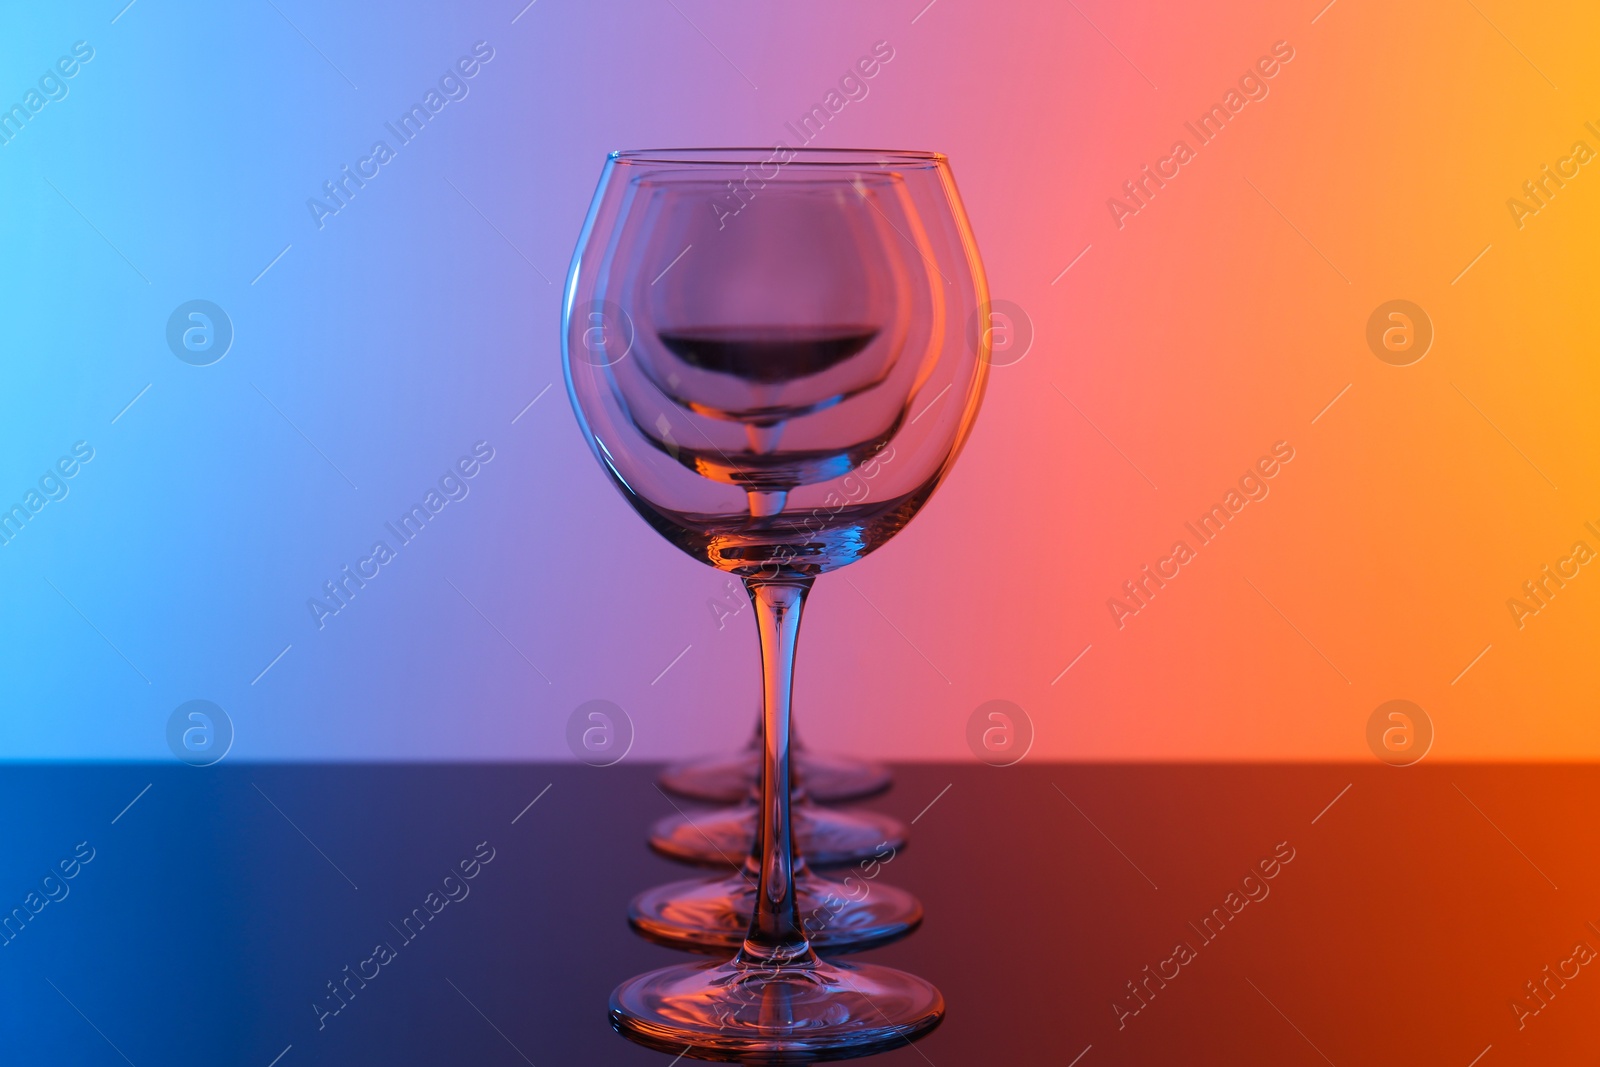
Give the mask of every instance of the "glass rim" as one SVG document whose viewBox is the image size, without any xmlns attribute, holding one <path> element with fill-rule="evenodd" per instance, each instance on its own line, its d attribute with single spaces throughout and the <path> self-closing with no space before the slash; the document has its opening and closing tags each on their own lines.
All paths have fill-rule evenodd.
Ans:
<svg viewBox="0 0 1600 1067">
<path fill-rule="evenodd" d="M 790 152 L 795 157 L 780 165 L 785 166 L 803 162 L 807 166 L 836 166 L 863 169 L 870 166 L 937 166 L 949 162 L 943 153 L 922 150 L 850 148 L 814 148 L 780 145 L 771 147 L 713 147 L 616 150 L 610 153 L 608 159 L 615 163 L 703 166 L 720 166 L 767 163 L 781 152 Z"/>
</svg>

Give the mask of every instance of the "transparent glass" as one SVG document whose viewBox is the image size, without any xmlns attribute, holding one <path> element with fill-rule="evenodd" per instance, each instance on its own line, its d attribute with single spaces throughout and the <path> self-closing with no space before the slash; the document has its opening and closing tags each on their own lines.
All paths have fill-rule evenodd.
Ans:
<svg viewBox="0 0 1600 1067">
<path fill-rule="evenodd" d="M 816 951 L 830 955 L 863 951 L 893 942 L 913 932 L 923 920 L 923 907 L 914 895 L 876 879 L 899 852 L 886 841 L 876 854 L 849 871 L 825 874 L 808 871 L 805 858 L 797 852 L 794 861 L 794 894 L 803 932 Z M 731 874 L 711 878 L 683 880 L 656 887 L 637 895 L 629 905 L 629 922 L 637 932 L 660 944 L 690 951 L 723 954 L 739 947 L 748 931 L 756 909 L 760 859 L 753 856 Z"/>
<path fill-rule="evenodd" d="M 869 859 L 886 846 L 897 849 L 905 846 L 907 834 L 904 824 L 892 817 L 875 811 L 826 808 L 810 803 L 803 782 L 791 790 L 793 830 L 797 849 L 818 866 L 843 866 Z M 657 820 L 648 838 L 653 849 L 681 862 L 724 867 L 729 859 L 750 852 L 755 842 L 760 812 L 759 783 L 744 803 L 713 811 L 680 811 Z"/>
<path fill-rule="evenodd" d="M 821 959 L 810 944 L 795 885 L 797 863 L 790 814 L 790 706 L 796 643 L 803 604 L 816 576 L 863 558 L 904 527 L 946 476 L 975 419 L 986 378 L 988 333 L 973 327 L 988 298 L 982 268 L 947 162 L 934 153 L 779 149 L 630 151 L 610 156 L 583 229 L 565 291 L 563 350 L 568 389 L 581 427 L 612 482 L 651 527 L 696 559 L 743 579 L 759 629 L 764 682 L 753 915 L 733 959 L 663 968 L 622 983 L 611 996 L 611 1021 L 621 1034 L 672 1054 L 745 1062 L 793 1062 L 870 1054 L 915 1038 L 942 1019 L 943 999 L 931 983 L 889 967 Z"/>
<path fill-rule="evenodd" d="M 791 744 L 790 820 L 794 847 L 793 878 L 796 901 L 808 938 L 819 951 L 836 954 L 881 946 L 913 932 L 923 919 L 923 906 L 912 894 L 876 880 L 879 870 L 905 846 L 907 830 L 899 820 L 877 812 L 828 809 L 808 802 L 806 782 L 795 772 L 796 754 Z M 724 951 L 738 946 L 753 917 L 761 853 L 758 832 L 762 808 L 759 778 L 742 804 L 713 811 L 677 811 L 654 824 L 649 839 L 653 849 L 679 861 L 724 868 L 733 866 L 732 873 L 671 883 L 641 893 L 630 902 L 629 921 L 636 931 L 657 942 L 694 951 Z M 860 866 L 860 872 L 817 873 L 810 867 Z"/>
<path fill-rule="evenodd" d="M 690 760 L 669 766 L 658 779 L 665 789 L 687 798 L 714 803 L 729 804 L 740 802 L 758 788 L 761 763 L 759 712 L 755 735 L 743 750 Z M 791 747 L 794 775 L 813 801 L 833 803 L 864 798 L 882 792 L 890 785 L 891 777 L 887 767 L 879 763 L 814 751 L 801 746 L 797 735 Z"/>
</svg>

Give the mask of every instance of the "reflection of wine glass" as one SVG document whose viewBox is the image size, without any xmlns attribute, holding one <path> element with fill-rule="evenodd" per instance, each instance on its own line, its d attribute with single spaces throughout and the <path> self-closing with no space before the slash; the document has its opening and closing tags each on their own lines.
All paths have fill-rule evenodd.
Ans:
<svg viewBox="0 0 1600 1067">
<path fill-rule="evenodd" d="M 564 306 L 564 366 L 574 407 L 594 453 L 626 499 L 658 532 L 696 558 L 742 578 L 755 610 L 763 659 L 762 781 L 754 916 L 734 959 L 670 967 L 627 980 L 611 996 L 612 1025 L 634 1040 L 675 1054 L 769 1062 L 867 1054 L 914 1038 L 939 1023 L 944 1001 L 930 983 L 888 967 L 821 960 L 810 946 L 794 883 L 796 865 L 790 819 L 790 695 L 801 606 L 816 576 L 859 559 L 902 529 L 946 475 L 975 417 L 986 373 L 986 339 L 965 343 L 963 325 L 987 297 L 981 266 L 946 160 L 929 153 L 777 149 L 618 152 L 607 163 L 569 274 Z"/>
</svg>

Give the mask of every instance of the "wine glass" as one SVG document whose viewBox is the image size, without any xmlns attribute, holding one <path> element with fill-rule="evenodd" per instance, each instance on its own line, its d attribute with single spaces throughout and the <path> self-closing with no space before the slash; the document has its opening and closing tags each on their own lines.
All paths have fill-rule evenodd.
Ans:
<svg viewBox="0 0 1600 1067">
<path fill-rule="evenodd" d="M 742 750 L 688 760 L 668 766 L 658 778 L 659 784 L 669 791 L 691 799 L 728 805 L 743 801 L 758 789 L 761 763 L 760 721 L 758 712 L 756 732 Z M 798 734 L 792 729 L 791 759 L 793 776 L 815 802 L 830 803 L 860 799 L 880 793 L 888 788 L 892 779 L 888 768 L 880 763 L 815 751 L 801 745 Z"/>
<path fill-rule="evenodd" d="M 946 159 L 936 153 L 765 148 L 615 152 L 606 163 L 571 265 L 564 298 L 563 361 L 570 398 L 592 451 L 623 496 L 654 529 L 696 559 L 743 579 L 760 635 L 763 683 L 761 798 L 754 915 L 734 958 L 666 967 L 628 980 L 612 992 L 610 1016 L 617 1031 L 658 1050 L 710 1059 L 775 1062 L 867 1055 L 912 1040 L 936 1026 L 945 1012 L 940 992 L 925 980 L 881 965 L 821 959 L 809 943 L 795 888 L 796 858 L 790 816 L 790 702 L 800 612 L 816 576 L 864 557 L 904 527 L 946 476 L 975 419 L 987 372 L 987 332 L 967 328 L 987 305 L 985 276 Z"/>
<path fill-rule="evenodd" d="M 892 862 L 898 851 L 886 841 L 874 857 L 861 861 L 857 869 L 835 875 L 810 871 L 802 854 L 796 853 L 793 867 L 795 907 L 805 936 L 815 950 L 830 955 L 860 952 L 893 942 L 916 930 L 923 918 L 923 906 L 913 894 L 877 879 L 883 867 Z M 720 955 L 741 947 L 756 911 L 760 869 L 759 857 L 750 857 L 730 875 L 670 882 L 636 895 L 629 905 L 629 925 L 648 939 L 671 948 Z"/>
<path fill-rule="evenodd" d="M 819 866 L 841 866 L 870 859 L 886 845 L 897 849 L 905 846 L 908 830 L 899 820 L 879 812 L 857 809 L 833 809 L 811 803 L 808 786 L 798 777 L 791 790 L 793 831 L 797 848 Z M 691 813 L 681 810 L 658 819 L 651 829 L 648 842 L 656 851 L 683 862 L 721 867 L 730 858 L 750 853 L 756 837 L 760 813 L 760 796 L 758 788 L 747 795 L 743 803 L 716 810 Z"/>
</svg>

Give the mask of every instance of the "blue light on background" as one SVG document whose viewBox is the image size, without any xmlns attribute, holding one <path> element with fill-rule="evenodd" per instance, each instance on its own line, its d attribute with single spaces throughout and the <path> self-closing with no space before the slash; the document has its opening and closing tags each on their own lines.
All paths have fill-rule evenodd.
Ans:
<svg viewBox="0 0 1600 1067">
<path fill-rule="evenodd" d="M 741 744 L 755 715 L 756 667 L 748 624 L 708 605 L 729 599 L 722 575 L 693 565 L 636 521 L 588 457 L 559 382 L 559 286 L 606 151 L 639 144 L 768 141 L 812 89 L 757 91 L 671 6 L 429 5 L 342 10 L 281 0 L 218 6 L 138 0 L 132 4 L 43 4 L 7 13 L 0 39 L 0 99 L 23 107 L 0 151 L 0 339 L 0 504 L 25 508 L 0 556 L 7 619 L 0 657 L 10 713 L 0 718 L 0 753 L 13 758 L 163 758 L 166 719 L 183 702 L 205 698 L 225 709 L 238 730 L 234 758 L 563 756 L 566 714 L 588 698 L 616 699 L 639 720 L 640 755 Z M 740 30 L 779 64 L 830 71 L 880 35 L 867 18 Z M 403 548 L 388 530 L 477 447 L 495 457 Z M 94 456 L 34 514 L 26 494 L 79 442 Z M 347 580 L 385 539 L 394 557 L 358 587 Z M 336 579 L 353 595 L 331 616 L 309 606 Z M 79 51 L 71 78 L 49 72 Z"/>
</svg>

